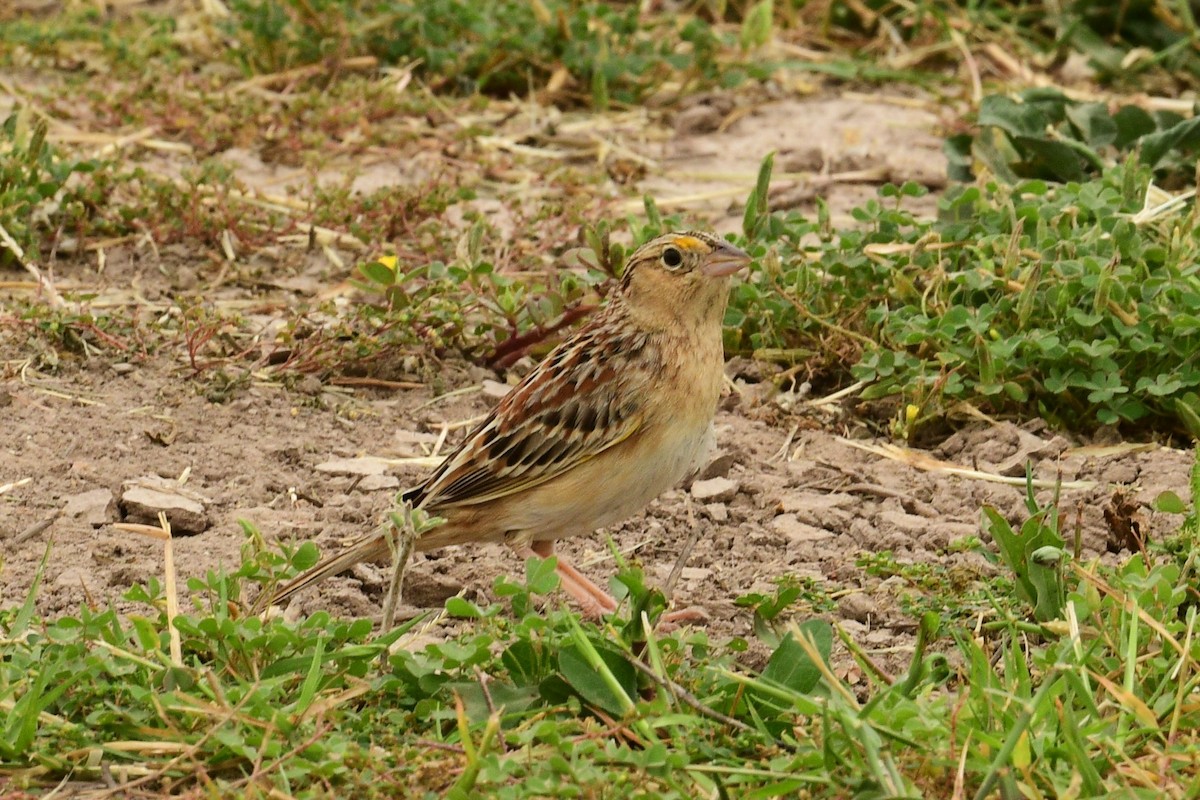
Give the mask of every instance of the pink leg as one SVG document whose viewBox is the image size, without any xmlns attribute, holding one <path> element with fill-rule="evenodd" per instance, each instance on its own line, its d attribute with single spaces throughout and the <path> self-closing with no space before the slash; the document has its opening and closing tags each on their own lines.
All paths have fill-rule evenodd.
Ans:
<svg viewBox="0 0 1200 800">
<path fill-rule="evenodd" d="M 596 620 L 616 610 L 618 604 L 615 599 L 574 567 L 559 554 L 556 572 L 560 578 L 562 588 L 579 603 L 585 616 Z M 688 607 L 664 614 L 660 620 L 660 629 L 670 630 L 681 624 L 692 622 L 707 622 L 710 618 L 704 609 L 696 607 Z M 555 554 L 553 541 L 536 541 L 530 546 L 517 549 L 519 554 L 523 557 L 535 556 L 543 559 Z"/>
<path fill-rule="evenodd" d="M 585 615 L 591 618 L 598 619 L 605 614 L 612 613 L 617 607 L 617 601 L 559 555 L 556 571 L 559 576 L 562 588 L 580 604 Z M 520 548 L 517 552 L 523 557 L 535 556 L 543 559 L 555 554 L 553 541 L 535 541 L 532 546 Z"/>
</svg>

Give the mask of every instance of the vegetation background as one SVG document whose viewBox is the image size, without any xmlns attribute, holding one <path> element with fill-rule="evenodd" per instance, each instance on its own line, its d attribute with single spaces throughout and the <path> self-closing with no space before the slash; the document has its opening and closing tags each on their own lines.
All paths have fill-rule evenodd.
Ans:
<svg viewBox="0 0 1200 800">
<path fill-rule="evenodd" d="M 768 401 L 754 422 L 785 432 L 830 425 L 898 444 L 932 446 L 966 425 L 1043 422 L 1045 428 L 1086 446 L 1191 448 L 1200 434 L 1200 279 L 1195 255 L 1200 43 L 1194 2 L 578 2 L 577 0 L 19 0 L 0 9 L 0 409 L 23 440 L 90 435 L 87 385 L 98 370 L 141 371 L 145 395 L 189 395 L 249 417 L 264 386 L 325 417 L 336 431 L 329 391 L 461 391 L 484 376 L 517 375 L 593 310 L 638 242 L 679 225 L 712 224 L 755 256 L 753 272 L 734 289 L 725 334 L 739 397 L 761 386 Z M 0 606 L 0 791 L 3 795 L 324 797 L 1194 797 L 1200 795 L 1196 541 L 1200 525 L 1200 466 L 1180 469 L 1148 507 L 1114 496 L 1113 555 L 1084 549 L 1080 515 L 1061 502 L 1061 487 L 1033 480 L 1014 509 L 982 505 L 978 530 L 944 549 L 969 551 L 995 568 L 968 577 L 884 552 L 858 556 L 860 572 L 917 586 L 901 660 L 880 657 L 831 612 L 827 584 L 786 573 L 764 590 L 725 599 L 745 616 L 744 630 L 655 627 L 667 599 L 635 560 L 618 554 L 619 613 L 590 623 L 546 600 L 555 588 L 550 565 L 533 561 L 519 578 L 498 577 L 484 601 L 460 592 L 441 599 L 442 613 L 378 632 L 369 618 L 258 618 L 246 608 L 259 591 L 312 564 L 313 545 L 271 540 L 249 521 L 236 565 L 176 579 L 113 575 L 121 600 L 93 596 L 88 583 L 75 572 L 63 579 L 37 537 L 56 521 L 3 533 L 0 568 L 38 544 L 38 567 L 21 572 L 22 595 Z M 906 170 L 877 150 L 834 158 L 801 115 L 769 127 L 770 111 L 802 99 L 873 105 L 881 128 L 916 110 L 936 120 L 945 169 Z M 726 161 L 678 168 L 681 143 L 742 128 L 760 137 Z M 34 503 L 27 481 L 0 469 L 0 500 L 15 516 Z M 80 577 L 86 601 L 45 596 Z M 918 451 L 874 446 L 911 467 Z M 171 447 L 176 428 L 149 432 L 154 446 Z M 853 205 L 830 201 L 849 186 L 862 193 Z M 443 636 L 428 633 L 440 619 L 458 620 Z"/>
</svg>

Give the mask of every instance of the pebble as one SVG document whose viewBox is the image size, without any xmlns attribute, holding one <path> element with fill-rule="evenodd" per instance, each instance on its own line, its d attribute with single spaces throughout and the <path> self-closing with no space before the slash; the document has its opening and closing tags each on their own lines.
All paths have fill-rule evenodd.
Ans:
<svg viewBox="0 0 1200 800">
<path fill-rule="evenodd" d="M 691 495 L 697 500 L 704 503 L 727 502 L 735 497 L 740 487 L 736 482 L 724 477 L 718 477 L 705 480 L 696 480 L 691 487 Z"/>
<path fill-rule="evenodd" d="M 391 490 L 398 489 L 400 485 L 399 479 L 391 475 L 373 474 L 365 477 L 358 483 L 356 488 L 361 491 L 372 491 Z"/>
<path fill-rule="evenodd" d="M 835 534 L 830 531 L 810 525 L 799 520 L 795 514 L 783 514 L 774 518 L 770 524 L 771 529 L 786 537 L 793 542 L 813 542 L 833 537 Z"/>
<path fill-rule="evenodd" d="M 205 499 L 193 492 L 178 485 L 175 481 L 157 476 L 147 476 L 124 484 L 119 506 L 125 521 L 157 526 L 159 511 L 164 512 L 174 535 L 192 535 L 203 532 L 210 524 L 204 505 Z"/>
<path fill-rule="evenodd" d="M 877 613 L 877 607 L 873 600 L 863 592 L 854 592 L 840 598 L 837 602 L 838 612 L 845 618 L 865 623 Z"/>
<path fill-rule="evenodd" d="M 680 573 L 682 579 L 692 581 L 704 581 L 709 579 L 713 574 L 713 570 L 709 568 L 699 567 L 684 567 Z"/>
<path fill-rule="evenodd" d="M 341 475 L 360 475 L 364 476 L 381 475 L 385 472 L 388 466 L 387 462 L 382 458 L 366 456 L 357 458 L 335 458 L 317 465 L 316 470 L 323 472 Z"/>
<path fill-rule="evenodd" d="M 727 477 L 730 470 L 736 459 L 734 453 L 724 452 L 718 452 L 700 472 L 699 478 L 705 480 L 721 477 Z"/>
<path fill-rule="evenodd" d="M 68 497 L 63 510 L 63 515 L 80 521 L 95 527 L 100 527 L 109 522 L 109 507 L 113 500 L 113 494 L 109 489 L 101 488 Z"/>
<path fill-rule="evenodd" d="M 729 518 L 729 512 L 727 506 L 723 503 L 709 503 L 704 506 L 706 513 L 713 521 L 720 522 L 726 522 Z"/>
<path fill-rule="evenodd" d="M 481 391 L 484 396 L 497 399 L 502 398 L 511 391 L 513 387 L 507 384 L 490 379 L 486 379 L 482 381 Z"/>
</svg>

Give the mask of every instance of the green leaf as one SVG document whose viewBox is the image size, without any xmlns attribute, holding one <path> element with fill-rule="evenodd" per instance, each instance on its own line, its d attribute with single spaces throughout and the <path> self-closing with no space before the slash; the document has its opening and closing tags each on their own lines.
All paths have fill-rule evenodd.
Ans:
<svg viewBox="0 0 1200 800">
<path fill-rule="evenodd" d="M 1084 103 L 1066 106 L 1066 117 L 1078 133 L 1081 140 L 1093 148 L 1111 145 L 1119 138 L 1120 133 L 1117 122 L 1108 112 L 1107 103 Z"/>
<path fill-rule="evenodd" d="M 619 697 L 609 685 L 589 663 L 576 645 L 568 645 L 559 651 L 558 665 L 561 675 L 568 685 L 588 703 L 619 719 L 624 716 L 627 700 Z M 624 658 L 605 647 L 597 644 L 593 640 L 593 645 L 608 668 L 624 690 L 627 698 L 636 698 L 636 670 Z"/>
<path fill-rule="evenodd" d="M 739 40 L 743 50 L 750 50 L 764 45 L 770 40 L 772 33 L 773 7 L 773 0 L 760 0 L 746 12 L 741 29 Z"/>
<path fill-rule="evenodd" d="M 1120 108 L 1113 116 L 1113 121 L 1117 129 L 1117 136 L 1113 143 L 1119 150 L 1125 150 L 1136 141 L 1146 135 L 1154 132 L 1158 128 L 1153 118 L 1148 112 L 1137 106 L 1127 105 Z"/>
<path fill-rule="evenodd" d="M 1014 138 L 1014 143 L 1025 156 L 1025 160 L 1029 167 L 1028 176 L 1038 176 L 1048 171 L 1052 177 L 1060 181 L 1083 181 L 1086 177 L 1080 163 L 1080 158 L 1075 148 L 1063 142 L 1024 136 Z"/>
<path fill-rule="evenodd" d="M 396 282 L 398 271 L 394 270 L 379 262 L 374 261 L 365 263 L 359 265 L 359 271 L 369 280 L 373 283 L 385 288 L 391 286 Z"/>
<path fill-rule="evenodd" d="M 1147 135 L 1142 138 L 1140 145 L 1140 160 L 1152 168 L 1157 168 L 1173 151 L 1183 151 L 1178 154 L 1189 153 L 1200 144 L 1200 116 L 1183 121 L 1161 132 Z"/>
<path fill-rule="evenodd" d="M 977 119 L 979 126 L 996 126 L 1013 137 L 1044 137 L 1049 123 L 1046 117 L 1036 106 L 1018 102 L 1005 95 L 988 95 L 982 99 Z"/>
<path fill-rule="evenodd" d="M 1189 512 L 1187 506 L 1181 498 L 1174 492 L 1168 490 L 1162 492 L 1157 495 L 1153 502 L 1153 508 L 1157 511 L 1164 513 L 1177 514 L 1184 514 Z"/>
<path fill-rule="evenodd" d="M 1200 441 L 1200 405 L 1196 401 L 1196 395 L 1189 393 L 1182 398 L 1176 398 L 1174 406 L 1177 417 L 1194 440 Z"/>
<path fill-rule="evenodd" d="M 445 610 L 451 617 L 476 619 L 480 618 L 484 615 L 477 605 L 459 596 L 454 596 L 447 599 L 445 603 Z"/>
<path fill-rule="evenodd" d="M 817 665 L 809 658 L 808 654 L 794 638 L 792 633 L 788 633 L 773 652 L 763 673 L 763 677 L 788 687 L 801 694 L 808 694 L 817 686 L 821 678 L 821 672 Z M 811 636 L 823 660 L 827 662 L 832 648 L 833 632 L 829 623 L 823 620 L 808 620 L 798 627 L 800 634 Z"/>
<path fill-rule="evenodd" d="M 559 579 L 556 571 L 558 563 L 556 555 L 545 559 L 530 557 L 526 562 L 526 585 L 531 593 L 545 596 L 553 592 L 559 586 Z"/>
<path fill-rule="evenodd" d="M 943 143 L 943 153 L 947 156 L 948 166 L 948 175 L 950 180 L 967 183 L 974 179 L 972 151 L 973 137 L 969 134 L 963 133 L 948 137 Z"/>
</svg>

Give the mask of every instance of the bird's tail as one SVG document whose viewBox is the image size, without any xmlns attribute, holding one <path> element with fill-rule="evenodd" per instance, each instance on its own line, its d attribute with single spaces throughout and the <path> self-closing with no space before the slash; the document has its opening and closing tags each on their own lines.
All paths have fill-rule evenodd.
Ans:
<svg viewBox="0 0 1200 800">
<path fill-rule="evenodd" d="M 339 552 L 322 560 L 311 568 L 282 586 L 273 593 L 264 592 L 255 603 L 254 612 L 260 613 L 272 605 L 280 605 L 297 592 L 347 570 L 356 563 L 382 560 L 388 557 L 390 552 L 383 530 L 377 530 L 351 543 Z"/>
</svg>

